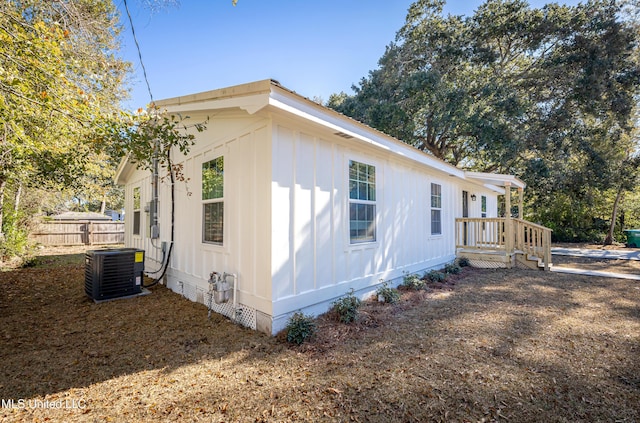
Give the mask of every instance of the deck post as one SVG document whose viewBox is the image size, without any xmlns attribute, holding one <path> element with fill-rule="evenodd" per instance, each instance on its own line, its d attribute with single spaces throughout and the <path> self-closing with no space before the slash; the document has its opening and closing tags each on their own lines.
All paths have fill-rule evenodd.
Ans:
<svg viewBox="0 0 640 423">
<path fill-rule="evenodd" d="M 509 259 L 509 263 L 512 263 L 511 259 L 513 255 L 514 249 L 513 228 L 511 214 L 511 186 L 510 182 L 505 182 L 505 245 L 506 254 Z M 509 264 L 508 267 L 512 267 Z"/>
<path fill-rule="evenodd" d="M 523 212 L 523 191 L 524 191 L 522 187 L 518 187 L 519 204 L 518 209 L 518 216 L 520 220 L 524 219 Z"/>
<path fill-rule="evenodd" d="M 544 270 L 546 271 L 550 270 L 551 258 L 551 231 L 549 230 L 545 230 L 543 234 L 544 238 L 544 245 L 543 243 L 544 249 Z"/>
</svg>

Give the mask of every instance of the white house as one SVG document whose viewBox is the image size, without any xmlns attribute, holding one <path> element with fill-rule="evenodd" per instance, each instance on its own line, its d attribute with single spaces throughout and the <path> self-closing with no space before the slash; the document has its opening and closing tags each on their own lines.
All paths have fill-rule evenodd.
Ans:
<svg viewBox="0 0 640 423">
<path fill-rule="evenodd" d="M 158 196 L 158 227 L 153 229 L 147 205 L 152 199 L 152 175 L 127 161 L 121 163 L 115 180 L 126 187 L 126 246 L 146 249 L 145 271 L 152 273 L 160 268 L 171 241 L 171 221 L 175 226 L 172 252 L 165 280 L 167 287 L 191 299 L 208 305 L 211 272 L 236 274 L 236 296 L 227 303 L 212 305 L 213 310 L 239 320 L 242 324 L 273 335 L 284 327 L 291 313 L 319 314 L 329 309 L 331 303 L 353 289 L 361 298 L 373 293 L 382 280 L 399 281 L 405 272 L 417 272 L 441 267 L 456 256 L 455 217 L 497 217 L 497 196 L 506 192 L 500 185 L 525 186 L 513 176 L 464 172 L 387 135 L 296 94 L 270 79 L 161 101 L 156 104 L 171 113 L 187 114 L 194 123 L 209 118 L 206 131 L 196 134 L 196 142 L 187 156 L 173 151 L 173 162 L 182 163 L 187 182 L 176 182 L 173 220 L 171 214 L 171 191 L 167 180 L 161 180 Z"/>
</svg>

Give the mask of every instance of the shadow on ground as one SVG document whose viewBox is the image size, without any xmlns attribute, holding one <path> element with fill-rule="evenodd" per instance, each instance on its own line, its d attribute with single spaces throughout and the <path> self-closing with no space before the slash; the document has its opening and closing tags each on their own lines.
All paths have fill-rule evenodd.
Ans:
<svg viewBox="0 0 640 423">
<path fill-rule="evenodd" d="M 104 421 L 204 420 L 209 421 L 552 421 L 640 421 L 640 369 L 640 288 L 635 282 L 522 270 L 468 270 L 450 288 L 405 293 L 397 305 L 367 303 L 357 324 L 346 326 L 324 319 L 314 342 L 292 348 L 273 338 L 236 326 L 216 314 L 208 321 L 206 307 L 187 300 L 161 286 L 154 287 L 150 296 L 95 304 L 84 295 L 83 265 L 72 261 L 68 264 L 0 273 L 0 399 L 36 398 L 45 399 L 81 398 L 87 406 L 76 410 L 28 409 L 1 409 L 0 416 L 7 420 Z"/>
</svg>

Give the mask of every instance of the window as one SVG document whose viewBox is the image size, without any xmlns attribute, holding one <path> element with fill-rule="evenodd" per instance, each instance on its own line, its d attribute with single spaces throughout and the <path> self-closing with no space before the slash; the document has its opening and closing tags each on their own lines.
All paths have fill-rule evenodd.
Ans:
<svg viewBox="0 0 640 423">
<path fill-rule="evenodd" d="M 486 218 L 487 216 L 487 197 L 483 195 L 482 197 L 481 195 L 481 216 L 482 218 Z"/>
<path fill-rule="evenodd" d="M 202 192 L 203 214 L 203 242 L 223 245 L 224 209 L 224 159 L 222 156 L 202 164 Z"/>
<path fill-rule="evenodd" d="M 431 183 L 431 235 L 438 235 L 442 234 L 442 221 L 441 217 L 442 207 L 442 200 L 441 185 L 439 184 Z"/>
<path fill-rule="evenodd" d="M 349 204 L 350 226 L 350 243 L 354 243 L 371 242 L 376 240 L 376 190 L 375 167 L 373 166 L 354 161 L 349 161 Z"/>
<path fill-rule="evenodd" d="M 135 187 L 133 190 L 133 235 L 140 235 L 140 231 L 141 223 L 140 225 L 141 213 L 140 206 L 141 202 L 140 193 L 140 187 Z"/>
</svg>

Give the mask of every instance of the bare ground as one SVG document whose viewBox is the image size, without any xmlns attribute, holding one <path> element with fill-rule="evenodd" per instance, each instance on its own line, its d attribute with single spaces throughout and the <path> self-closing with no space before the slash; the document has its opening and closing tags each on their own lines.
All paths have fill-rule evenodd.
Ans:
<svg viewBox="0 0 640 423">
<path fill-rule="evenodd" d="M 625 422 L 640 421 L 640 284 L 632 281 L 521 270 L 469 270 L 428 291 L 406 292 L 397 306 L 367 302 L 356 325 L 337 324 L 327 314 L 319 319 L 319 333 L 311 343 L 292 348 L 279 337 L 272 338 L 237 326 L 215 314 L 209 322 L 206 308 L 158 286 L 146 297 L 95 304 L 84 297 L 82 255 L 42 257 L 37 268 L 0 272 L 0 421 L 211 421 L 215 422 L 358 421 L 409 421 Z"/>
</svg>

